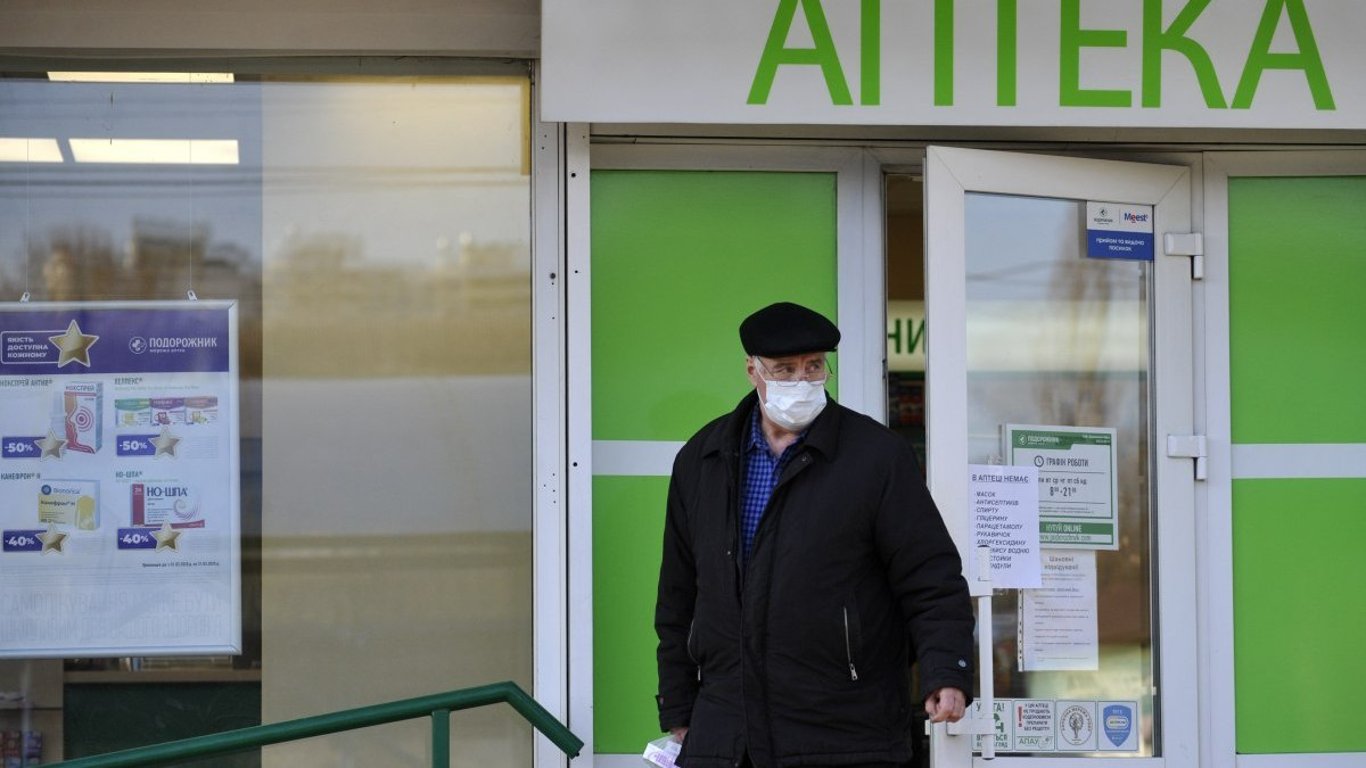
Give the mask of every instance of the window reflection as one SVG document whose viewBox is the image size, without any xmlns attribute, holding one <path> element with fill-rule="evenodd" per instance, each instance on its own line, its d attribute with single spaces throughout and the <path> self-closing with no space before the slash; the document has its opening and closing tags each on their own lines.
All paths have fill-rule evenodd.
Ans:
<svg viewBox="0 0 1366 768">
<path fill-rule="evenodd" d="M 67 660 L 68 711 L 99 700 L 119 669 L 154 674 L 198 667 L 221 689 L 260 691 L 244 696 L 205 695 L 232 709 L 217 722 L 268 722 L 510 678 L 531 690 L 529 106 L 525 78 L 243 78 L 232 84 L 50 82 L 0 77 L 0 139 L 54 137 L 7 144 L 0 158 L 0 295 L 43 301 L 204 298 L 238 300 L 242 399 L 242 504 L 245 654 L 231 659 Z M 488 709 L 454 719 L 455 765 L 522 765 L 530 763 L 530 731 L 514 716 Z M 427 764 L 425 749 L 392 751 L 382 743 L 388 738 L 426 739 L 395 725 L 394 736 L 339 737 L 263 752 L 264 763 L 282 765 Z M 202 142 L 234 142 L 236 163 L 125 162 L 86 153 L 76 139 Z M 147 727 L 115 728 L 67 711 L 66 758 L 182 736 Z M 183 686 L 145 703 L 187 712 Z"/>
</svg>

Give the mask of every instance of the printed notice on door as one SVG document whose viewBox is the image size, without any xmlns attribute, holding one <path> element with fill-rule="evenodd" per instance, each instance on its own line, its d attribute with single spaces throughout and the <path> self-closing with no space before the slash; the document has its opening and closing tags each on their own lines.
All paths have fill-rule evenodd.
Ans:
<svg viewBox="0 0 1366 768">
<path fill-rule="evenodd" d="M 1005 429 L 1007 464 L 1035 467 L 1038 471 L 1039 497 L 1040 543 L 1044 547 L 1118 550 L 1117 462 L 1115 453 L 1116 430 L 1112 428 L 1084 428 L 1061 426 L 1007 425 Z"/>
<path fill-rule="evenodd" d="M 71 657 L 215 654 L 241 652 L 236 307 L 232 302 L 187 301 L 183 302 L 29 303 L 0 305 L 0 657 Z"/>
<path fill-rule="evenodd" d="M 1043 586 L 1038 589 L 1025 589 L 1020 592 L 1019 623 L 1019 663 L 1021 671 L 1092 670 L 1098 669 L 1097 593 L 1096 554 L 1092 550 L 1047 550 L 1043 551 Z"/>
<path fill-rule="evenodd" d="M 993 588 L 1037 587 L 1041 585 L 1038 512 L 1038 490 L 1037 473 L 1033 467 L 992 465 L 969 465 L 969 493 L 973 511 L 973 545 L 970 550 L 969 573 L 977 574 L 981 565 L 977 561 L 981 547 L 987 547 L 990 552 L 990 574 Z"/>
</svg>

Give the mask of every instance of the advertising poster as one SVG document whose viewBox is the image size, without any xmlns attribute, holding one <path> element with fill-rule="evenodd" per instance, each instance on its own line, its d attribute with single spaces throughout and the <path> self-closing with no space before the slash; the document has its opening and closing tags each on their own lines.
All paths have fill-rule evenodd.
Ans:
<svg viewBox="0 0 1366 768">
<path fill-rule="evenodd" d="M 24 303 L 0 305 L 0 657 L 65 657 L 216 654 L 241 652 L 236 307 L 231 302 Z"/>
<path fill-rule="evenodd" d="M 1118 550 L 1118 526 L 1116 429 L 1101 427 L 1039 426 L 1008 424 L 1005 429 L 1007 464 L 1034 467 L 1038 470 L 1040 530 L 1040 542 L 1044 547 L 1111 550 Z"/>
</svg>

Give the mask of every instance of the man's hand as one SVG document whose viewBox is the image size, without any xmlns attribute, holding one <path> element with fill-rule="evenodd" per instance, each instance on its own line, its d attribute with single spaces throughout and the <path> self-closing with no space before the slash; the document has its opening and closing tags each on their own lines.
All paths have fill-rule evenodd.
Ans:
<svg viewBox="0 0 1366 768">
<path fill-rule="evenodd" d="M 689 729 L 687 726 L 678 726 L 670 729 L 670 732 L 675 740 L 681 743 L 683 742 Z"/>
<path fill-rule="evenodd" d="M 928 696 L 924 703 L 925 710 L 932 723 L 947 722 L 957 722 L 965 715 L 966 699 L 964 693 L 957 688 L 945 687 L 935 691 Z"/>
</svg>

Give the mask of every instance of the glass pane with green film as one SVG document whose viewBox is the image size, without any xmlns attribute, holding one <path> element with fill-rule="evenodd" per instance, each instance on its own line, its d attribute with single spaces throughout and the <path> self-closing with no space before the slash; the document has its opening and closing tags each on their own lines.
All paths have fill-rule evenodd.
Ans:
<svg viewBox="0 0 1366 768">
<path fill-rule="evenodd" d="M 1366 729 L 1361 728 L 1358 692 L 1352 682 L 1366 681 L 1366 616 L 1359 596 L 1366 593 L 1366 561 L 1355 551 L 1366 536 L 1366 479 L 1234 480 L 1233 496 L 1235 683 L 1237 749 L 1238 753 L 1366 752 Z"/>
<path fill-rule="evenodd" d="M 831 173 L 669 171 L 594 171 L 592 175 L 592 283 L 593 437 L 598 440 L 684 440 L 707 421 L 732 408 L 748 388 L 737 330 L 740 320 L 759 307 L 782 299 L 801 303 L 834 318 L 836 314 L 836 176 Z"/>
<path fill-rule="evenodd" d="M 1360 383 L 1366 376 L 1366 349 L 1360 342 L 1360 329 L 1366 326 L 1366 307 L 1357 296 L 1366 280 L 1366 176 L 1238 178 L 1229 180 L 1229 293 L 1231 425 L 1234 444 L 1358 444 L 1366 442 L 1366 402 L 1360 395 Z M 1242 479 L 1233 482 L 1234 644 L 1237 751 L 1249 754 L 1358 752 L 1366 749 L 1366 733 L 1355 723 L 1353 689 L 1341 682 L 1366 678 L 1360 649 L 1366 642 L 1366 618 L 1351 598 L 1366 589 L 1366 567 L 1347 548 L 1366 534 L 1366 479 Z"/>
<path fill-rule="evenodd" d="M 1366 177 L 1278 178 L 1237 178 L 1229 180 L 1229 286 L 1232 441 L 1236 443 L 1366 443 L 1366 399 L 1360 395 L 1366 376 L 1366 346 L 1361 340 L 1366 323 L 1366 304 L 1360 296 L 1366 273 Z"/>
<path fill-rule="evenodd" d="M 655 657 L 657 641 L 653 627 L 657 577 L 660 563 L 665 501 L 668 481 L 666 477 L 599 477 L 594 478 L 593 550 L 594 554 L 594 739 L 596 753 L 640 753 L 647 741 L 660 736 L 655 698 L 657 679 Z"/>
</svg>

